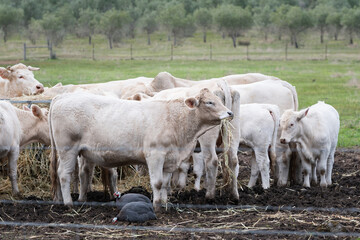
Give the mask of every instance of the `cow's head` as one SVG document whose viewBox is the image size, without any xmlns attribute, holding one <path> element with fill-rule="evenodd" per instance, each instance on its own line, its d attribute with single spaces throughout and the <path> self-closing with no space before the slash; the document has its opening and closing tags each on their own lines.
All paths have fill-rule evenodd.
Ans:
<svg viewBox="0 0 360 240">
<path fill-rule="evenodd" d="M 9 90 L 12 92 L 7 95 L 13 97 L 25 95 L 34 95 L 42 93 L 44 89 L 43 85 L 35 79 L 33 72 L 39 70 L 39 68 L 31 67 L 32 66 L 27 66 L 21 63 L 6 68 L 0 67 L 0 75 L 4 80 L 8 80 L 10 82 L 9 86 L 10 86 Z"/>
<path fill-rule="evenodd" d="M 206 88 L 201 90 L 199 95 L 195 97 L 187 98 L 184 103 L 192 110 L 198 109 L 200 113 L 200 118 L 204 121 L 219 124 L 221 120 L 229 118 L 233 118 L 233 114 L 232 111 L 225 107 L 219 98 Z"/>
<path fill-rule="evenodd" d="M 34 104 L 31 107 L 31 109 L 25 106 L 22 108 L 26 111 L 30 112 L 35 118 L 35 125 L 33 122 L 31 126 L 28 127 L 32 129 L 30 130 L 36 132 L 36 137 L 39 141 L 40 142 L 46 145 L 50 145 L 49 127 L 48 122 L 48 110 L 45 108 L 40 108 L 38 105 Z"/>
<path fill-rule="evenodd" d="M 280 128 L 282 129 L 280 138 L 280 142 L 283 144 L 287 144 L 290 142 L 292 142 L 297 138 L 301 131 L 300 130 L 300 122 L 303 118 L 307 116 L 309 109 L 309 108 L 305 109 L 300 111 L 301 112 L 296 112 L 290 109 L 285 111 L 281 117 L 280 124 Z"/>
</svg>

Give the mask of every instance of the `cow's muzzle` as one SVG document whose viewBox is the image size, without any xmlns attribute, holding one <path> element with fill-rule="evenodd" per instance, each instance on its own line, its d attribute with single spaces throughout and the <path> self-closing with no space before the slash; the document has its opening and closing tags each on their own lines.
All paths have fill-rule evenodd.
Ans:
<svg viewBox="0 0 360 240">
<path fill-rule="evenodd" d="M 226 119 L 228 118 L 233 119 L 234 115 L 233 112 L 229 111 L 225 113 L 220 116 L 220 118 L 221 120 Z"/>
<path fill-rule="evenodd" d="M 287 139 L 281 138 L 280 141 L 281 144 L 286 144 L 287 143 L 286 140 Z"/>
</svg>

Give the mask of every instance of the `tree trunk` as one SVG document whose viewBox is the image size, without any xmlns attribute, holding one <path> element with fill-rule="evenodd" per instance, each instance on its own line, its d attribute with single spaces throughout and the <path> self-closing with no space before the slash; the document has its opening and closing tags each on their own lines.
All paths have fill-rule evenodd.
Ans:
<svg viewBox="0 0 360 240">
<path fill-rule="evenodd" d="M 150 34 L 148 32 L 147 34 L 147 38 L 148 42 L 147 40 L 148 45 L 152 45 L 151 44 Z"/>
<path fill-rule="evenodd" d="M 236 34 L 232 34 L 231 36 L 233 43 L 233 47 L 236 48 Z"/>
<path fill-rule="evenodd" d="M 90 34 L 89 36 L 89 44 L 90 46 L 92 42 L 92 38 Z"/>
<path fill-rule="evenodd" d="M 173 45 L 176 46 L 177 42 L 177 38 L 175 33 L 174 32 L 173 39 Z"/>
<path fill-rule="evenodd" d="M 334 35 L 334 40 L 337 41 L 338 39 L 338 33 L 336 31 Z"/>
<path fill-rule="evenodd" d="M 4 36 L 3 37 L 3 38 L 5 44 L 7 40 L 7 34 L 8 36 L 7 30 L 8 29 L 4 28 L 3 29 Z"/>
<path fill-rule="evenodd" d="M 293 38 L 295 39 L 293 39 L 294 41 L 295 48 L 298 49 L 299 48 L 296 35 L 295 33 Z"/>
<path fill-rule="evenodd" d="M 222 39 L 225 39 L 226 35 L 225 37 L 225 32 L 222 32 Z"/>
<path fill-rule="evenodd" d="M 168 41 L 171 41 L 171 37 L 169 33 L 168 36 Z"/>
<path fill-rule="evenodd" d="M 265 41 L 269 40 L 268 39 L 268 34 L 266 30 L 265 32 Z"/>
<path fill-rule="evenodd" d="M 203 42 L 206 43 L 206 31 L 204 31 L 203 34 Z"/>
<path fill-rule="evenodd" d="M 322 27 L 320 30 L 320 42 L 322 45 L 324 41 L 323 38 L 324 34 L 324 30 Z"/>
<path fill-rule="evenodd" d="M 112 38 L 110 37 L 108 37 L 108 40 L 110 49 L 112 49 L 113 48 L 112 43 Z"/>
<path fill-rule="evenodd" d="M 353 43 L 353 39 L 352 32 L 350 32 L 349 35 L 350 38 L 349 43 L 351 46 Z"/>
</svg>

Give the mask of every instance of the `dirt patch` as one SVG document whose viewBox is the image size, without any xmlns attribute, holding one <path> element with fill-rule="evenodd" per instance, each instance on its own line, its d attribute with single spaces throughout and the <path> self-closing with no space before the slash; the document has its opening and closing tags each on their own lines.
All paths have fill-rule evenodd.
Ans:
<svg viewBox="0 0 360 240">
<path fill-rule="evenodd" d="M 205 189 L 198 192 L 191 190 L 174 192 L 170 197 L 170 203 L 199 204 L 237 204 L 241 205 L 278 206 L 315 207 L 328 208 L 332 207 L 341 208 L 358 208 L 360 204 L 360 153 L 358 149 L 344 149 L 336 152 L 333 174 L 333 185 L 325 189 L 316 186 L 309 188 L 304 188 L 296 185 L 283 188 L 273 186 L 265 191 L 258 185 L 252 189 L 245 187 L 250 175 L 249 155 L 239 155 L 240 163 L 239 183 L 243 185 L 239 191 L 241 200 L 233 202 L 225 189 L 217 190 L 216 198 L 211 201 L 205 200 Z M 126 223 L 117 222 L 117 226 L 143 226 L 173 228 L 192 228 L 240 230 L 294 231 L 347 232 L 360 232 L 360 213 L 343 212 L 305 211 L 266 211 L 250 209 L 245 210 L 233 209 L 223 210 L 177 209 L 173 208 L 156 214 L 159 219 L 142 224 Z M 31 238 L 42 239 L 52 239 L 56 238 L 69 239 L 101 239 L 114 238 L 131 239 L 135 238 L 148 239 L 156 238 L 161 239 L 240 239 L 246 238 L 257 239 L 304 239 L 304 236 L 281 235 L 268 236 L 260 235 L 239 235 L 235 233 L 180 232 L 167 230 L 149 230 L 143 231 L 137 230 L 95 229 L 86 229 L 80 228 L 72 229 L 61 227 L 18 227 L 0 226 L 2 237 L 17 239 Z M 112 219 L 118 212 L 117 207 L 105 206 L 76 206 L 71 209 L 61 205 L 0 204 L 0 221 L 85 224 L 110 225 Z M 111 201 L 101 192 L 93 192 L 88 195 L 89 201 Z M 151 197 L 151 194 L 142 187 L 134 187 L 128 191 L 141 193 Z M 38 197 L 34 196 L 26 199 L 38 200 Z M 314 237 L 316 239 L 325 239 L 325 237 Z M 189 188 L 194 183 L 189 182 Z M 75 200 L 77 195 L 72 195 Z"/>
</svg>

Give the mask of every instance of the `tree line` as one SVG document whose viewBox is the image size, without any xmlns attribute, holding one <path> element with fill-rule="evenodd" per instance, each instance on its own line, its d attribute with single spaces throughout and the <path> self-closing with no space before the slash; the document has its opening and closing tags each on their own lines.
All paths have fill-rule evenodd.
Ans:
<svg viewBox="0 0 360 240">
<path fill-rule="evenodd" d="M 151 45 L 151 34 L 157 31 L 167 32 L 168 39 L 176 45 L 179 39 L 188 37 L 193 35 L 195 31 L 201 31 L 203 35 L 203 42 L 207 42 L 207 32 L 215 31 L 232 40 L 232 45 L 236 48 L 238 38 L 245 35 L 249 29 L 256 28 L 266 41 L 270 33 L 275 35 L 280 40 L 286 35 L 290 40 L 291 44 L 298 48 L 300 33 L 304 32 L 309 29 L 316 29 L 319 33 L 319 41 L 323 44 L 325 32 L 336 41 L 341 31 L 345 31 L 349 40 L 349 44 L 353 44 L 353 39 L 356 34 L 360 34 L 360 0 L 200 0 L 196 1 L 190 0 L 0 0 L 0 27 L 3 40 L 5 43 L 11 34 L 21 31 L 34 45 L 41 36 L 46 38 L 48 44 L 59 45 L 68 33 L 81 38 L 87 37 L 91 45 L 93 34 L 103 34 L 107 38 L 110 49 L 117 42 L 124 38 L 135 38 L 140 31 L 147 34 L 147 43 Z"/>
</svg>

